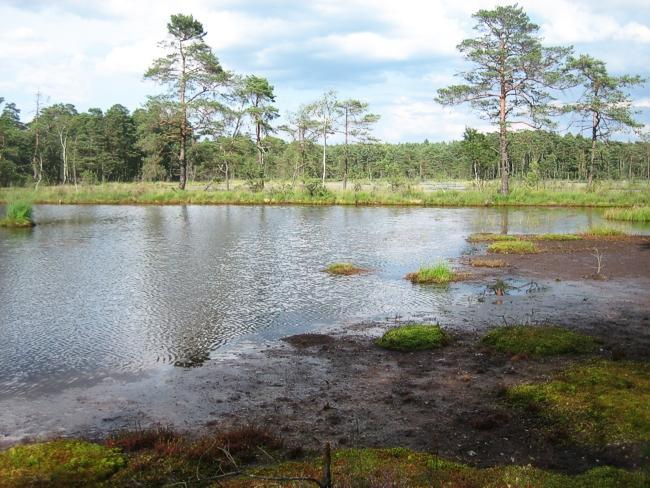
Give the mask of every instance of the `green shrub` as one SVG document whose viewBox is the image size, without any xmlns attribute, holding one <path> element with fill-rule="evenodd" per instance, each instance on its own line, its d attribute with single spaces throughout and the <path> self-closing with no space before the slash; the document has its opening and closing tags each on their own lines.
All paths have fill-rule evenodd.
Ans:
<svg viewBox="0 0 650 488">
<path fill-rule="evenodd" d="M 412 324 L 393 328 L 384 333 L 382 337 L 375 342 L 379 346 L 388 349 L 402 351 L 413 351 L 431 349 L 437 348 L 445 345 L 449 342 L 449 338 L 447 334 L 439 325 L 417 324 Z"/>
<path fill-rule="evenodd" d="M 482 339 L 483 343 L 500 352 L 515 355 L 548 356 L 574 353 L 578 354 L 592 352 L 598 347 L 598 343 L 591 337 L 557 326 L 542 326 L 514 325 L 498 327 L 487 333 Z"/>
</svg>

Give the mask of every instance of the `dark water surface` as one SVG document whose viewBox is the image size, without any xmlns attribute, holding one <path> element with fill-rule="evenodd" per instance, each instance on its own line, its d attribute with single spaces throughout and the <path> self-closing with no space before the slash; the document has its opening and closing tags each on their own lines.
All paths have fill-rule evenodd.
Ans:
<svg viewBox="0 0 650 488">
<path fill-rule="evenodd" d="M 484 231 L 523 233 L 578 231 L 601 222 L 600 211 L 569 209 L 483 209 L 199 206 L 44 206 L 35 207 L 35 217 L 39 225 L 32 230 L 0 230 L 0 398 L 57 390 L 69 385 L 92 382 L 110 375 L 135 374 L 158 367 L 198 365 L 238 338 L 262 341 L 323 325 L 399 316 L 406 318 L 429 315 L 468 298 L 463 283 L 446 288 L 413 286 L 402 277 L 423 264 L 472 252 L 473 247 L 464 240 L 470 233 Z M 320 271 L 327 263 L 350 260 L 372 272 L 354 277 L 332 277 Z"/>
</svg>

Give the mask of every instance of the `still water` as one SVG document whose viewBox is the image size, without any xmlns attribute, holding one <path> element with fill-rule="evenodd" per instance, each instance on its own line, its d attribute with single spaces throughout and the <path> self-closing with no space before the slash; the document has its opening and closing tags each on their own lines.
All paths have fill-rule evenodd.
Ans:
<svg viewBox="0 0 650 488">
<path fill-rule="evenodd" d="M 464 240 L 469 233 L 483 231 L 519 233 L 546 232 L 573 232 L 601 222 L 599 211 L 567 209 L 482 209 L 199 206 L 43 206 L 34 208 L 38 226 L 31 230 L 0 230 L 0 398 L 54 390 L 119 374 L 138 374 L 151 368 L 198 365 L 238 339 L 257 342 L 326 325 L 399 316 L 410 318 L 433 313 L 468 298 L 450 288 L 413 286 L 402 277 L 423 264 L 472 252 L 473 247 Z M 333 261 L 351 261 L 372 271 L 357 277 L 333 277 L 319 271 Z"/>
</svg>

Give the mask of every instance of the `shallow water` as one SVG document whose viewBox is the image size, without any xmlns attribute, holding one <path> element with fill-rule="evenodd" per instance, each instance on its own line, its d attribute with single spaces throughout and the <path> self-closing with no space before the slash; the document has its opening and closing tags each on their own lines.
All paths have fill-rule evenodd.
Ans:
<svg viewBox="0 0 650 488">
<path fill-rule="evenodd" d="M 444 258 L 454 258 L 474 250 L 464 239 L 472 232 L 542 233 L 579 231 L 601 222 L 601 211 L 570 209 L 480 209 L 217 206 L 36 206 L 34 230 L 0 230 L 0 398 L 59 390 L 67 385 L 85 384 L 119 374 L 137 375 L 154 368 L 176 366 L 198 366 L 238 338 L 259 342 L 322 325 L 399 316 L 405 318 L 436 314 L 440 310 L 461 303 L 477 290 L 475 285 L 456 284 L 449 287 L 414 286 L 402 277 L 422 265 Z M 350 261 L 372 271 L 358 277 L 333 277 L 319 271 L 333 261 Z M 623 229 L 647 233 L 648 228 L 622 225 Z"/>
</svg>

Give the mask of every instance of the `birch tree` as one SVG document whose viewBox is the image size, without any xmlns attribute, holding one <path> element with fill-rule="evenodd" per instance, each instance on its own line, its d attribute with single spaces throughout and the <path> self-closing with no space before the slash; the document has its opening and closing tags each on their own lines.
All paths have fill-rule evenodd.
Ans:
<svg viewBox="0 0 650 488">
<path fill-rule="evenodd" d="M 337 132 L 340 121 L 341 114 L 335 90 L 329 90 L 323 94 L 321 98 L 308 106 L 308 111 L 312 119 L 314 125 L 322 140 L 322 183 L 324 186 L 326 180 L 327 150 L 328 136 L 333 135 Z"/>
<path fill-rule="evenodd" d="M 343 189 L 346 190 L 349 171 L 349 152 L 348 147 L 350 142 L 367 142 L 371 137 L 371 133 L 372 125 L 379 121 L 380 116 L 376 114 L 368 113 L 368 103 L 353 99 L 339 101 L 337 105 L 341 113 L 342 121 L 342 131 L 344 138 L 344 159 L 343 182 Z"/>
</svg>

